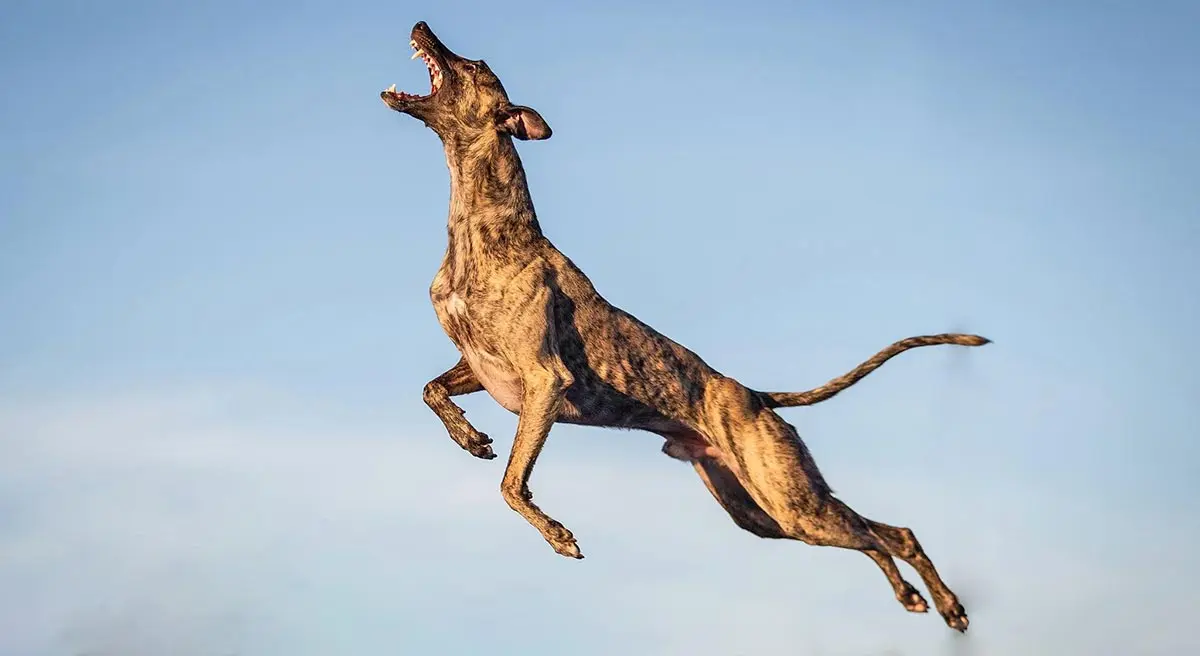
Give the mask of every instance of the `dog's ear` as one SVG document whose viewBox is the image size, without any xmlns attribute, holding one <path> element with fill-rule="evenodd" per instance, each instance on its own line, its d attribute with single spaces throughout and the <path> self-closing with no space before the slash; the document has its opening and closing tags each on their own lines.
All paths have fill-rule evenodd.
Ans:
<svg viewBox="0 0 1200 656">
<path fill-rule="evenodd" d="M 552 134 L 552 130 L 538 112 L 526 106 L 506 105 L 497 111 L 495 117 L 497 129 L 518 139 L 525 140 L 541 140 L 548 139 Z"/>
</svg>

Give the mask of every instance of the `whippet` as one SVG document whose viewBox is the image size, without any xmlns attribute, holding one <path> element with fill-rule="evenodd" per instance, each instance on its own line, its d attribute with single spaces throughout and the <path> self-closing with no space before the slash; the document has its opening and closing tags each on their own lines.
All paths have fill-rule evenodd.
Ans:
<svg viewBox="0 0 1200 656">
<path fill-rule="evenodd" d="M 502 499 L 539 531 L 559 555 L 583 558 L 572 532 L 535 505 L 527 482 L 553 423 L 563 423 L 642 430 L 664 437 L 663 453 L 692 464 L 706 487 L 739 527 L 765 538 L 783 538 L 862 551 L 882 569 L 902 606 L 911 612 L 927 612 L 926 600 L 901 574 L 892 557 L 907 561 L 920 575 L 949 627 L 965 632 L 969 617 L 909 529 L 866 520 L 834 496 L 797 431 L 773 409 L 810 404 L 830 398 L 906 349 L 939 344 L 982 346 L 990 340 L 971 334 L 945 334 L 908 338 L 892 345 L 844 376 L 806 393 L 770 393 L 753 390 L 715 370 L 697 355 L 605 300 L 581 271 L 542 234 L 514 140 L 545 140 L 553 131 L 537 110 L 511 103 L 500 80 L 483 60 L 466 59 L 447 48 L 423 21 L 413 27 L 410 44 L 430 71 L 431 89 L 425 96 L 397 91 L 394 85 L 380 95 L 390 108 L 420 120 L 441 138 L 450 175 L 448 247 L 429 290 L 438 321 L 462 356 L 457 364 L 424 386 L 423 397 L 457 444 L 479 459 L 495 458 L 490 439 L 470 424 L 450 397 L 486 390 L 497 403 L 520 417 L 501 487 Z"/>
</svg>

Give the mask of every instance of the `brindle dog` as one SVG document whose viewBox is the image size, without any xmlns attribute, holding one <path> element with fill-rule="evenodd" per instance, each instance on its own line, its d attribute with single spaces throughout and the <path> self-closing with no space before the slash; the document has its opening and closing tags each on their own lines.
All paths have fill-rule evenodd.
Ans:
<svg viewBox="0 0 1200 656">
<path fill-rule="evenodd" d="M 650 431 L 665 438 L 664 453 L 692 464 L 706 487 L 739 527 L 765 538 L 784 538 L 863 551 L 883 570 L 901 604 L 911 612 L 927 612 L 925 598 L 901 576 L 893 557 L 907 561 L 921 576 L 948 626 L 965 631 L 969 618 L 910 530 L 865 519 L 834 496 L 796 430 L 772 409 L 816 403 L 837 394 L 894 356 L 910 348 L 941 344 L 980 346 L 990 341 L 977 335 L 945 334 L 910 338 L 897 342 L 844 376 L 806 393 L 768 393 L 755 391 L 713 369 L 697 355 L 605 300 L 584 274 L 542 234 L 513 139 L 542 140 L 552 136 L 547 122 L 532 108 L 511 104 L 501 82 L 484 61 L 465 59 L 449 50 L 422 21 L 411 32 L 411 44 L 429 68 L 432 89 L 428 95 L 407 94 L 392 87 L 380 94 L 387 106 L 421 120 L 442 139 L 450 175 L 448 247 L 429 291 L 438 320 L 463 357 L 457 364 L 425 386 L 423 397 L 457 444 L 478 458 L 494 459 L 490 439 L 470 424 L 450 397 L 486 390 L 498 404 L 520 417 L 501 487 L 503 499 L 537 529 L 559 555 L 583 558 L 572 533 L 534 504 L 527 481 L 554 422 Z"/>
</svg>

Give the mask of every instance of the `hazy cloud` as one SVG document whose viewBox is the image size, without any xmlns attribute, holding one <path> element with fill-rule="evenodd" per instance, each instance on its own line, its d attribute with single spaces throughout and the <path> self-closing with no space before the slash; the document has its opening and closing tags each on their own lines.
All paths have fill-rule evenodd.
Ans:
<svg viewBox="0 0 1200 656">
<path fill-rule="evenodd" d="M 1174 653 L 1196 642 L 1168 619 L 1200 612 L 1184 581 L 1170 577 L 1172 563 L 1188 569 L 1184 557 L 1164 550 L 1154 564 L 1133 558 L 1126 549 L 1077 544 L 1069 523 L 1049 527 L 1044 515 L 1021 512 L 1039 503 L 1039 490 L 994 480 L 946 494 L 948 482 L 867 469 L 838 475 L 838 489 L 866 514 L 914 526 L 951 585 L 959 587 L 973 614 L 972 635 L 958 640 L 935 616 L 914 617 L 902 612 L 876 568 L 860 554 L 755 538 L 734 528 L 686 467 L 660 456 L 650 442 L 642 459 L 592 461 L 549 449 L 533 481 L 539 503 L 575 531 L 588 558 L 580 563 L 558 557 L 498 496 L 502 461 L 482 462 L 465 455 L 441 433 L 401 436 L 393 418 L 356 419 L 318 404 L 250 388 L 230 387 L 83 399 L 10 402 L 0 411 L 0 654 L 189 654 L 472 653 L 486 645 L 488 653 L 756 654 L 760 653 L 875 654 L 1011 654 Z M 1159 527 L 1158 540 L 1186 545 L 1181 528 Z M 1079 522 L 1103 521 L 1080 508 Z M 1126 531 L 1149 519 L 1129 517 Z M 1143 621 L 1162 628 L 1148 635 Z"/>
</svg>

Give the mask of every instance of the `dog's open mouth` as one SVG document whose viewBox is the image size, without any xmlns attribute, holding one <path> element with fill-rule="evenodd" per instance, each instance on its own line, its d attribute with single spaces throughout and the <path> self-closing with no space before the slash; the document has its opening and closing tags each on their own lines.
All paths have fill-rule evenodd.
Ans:
<svg viewBox="0 0 1200 656">
<path fill-rule="evenodd" d="M 411 59 L 421 58 L 425 63 L 429 72 L 431 88 L 430 93 L 423 95 L 410 93 L 403 91 L 397 91 L 395 83 L 385 91 L 400 99 L 407 100 L 421 100 L 430 98 L 437 93 L 441 86 L 443 81 L 442 67 L 437 58 L 431 54 L 414 39 L 410 43 L 411 47 L 416 51 Z"/>
</svg>

